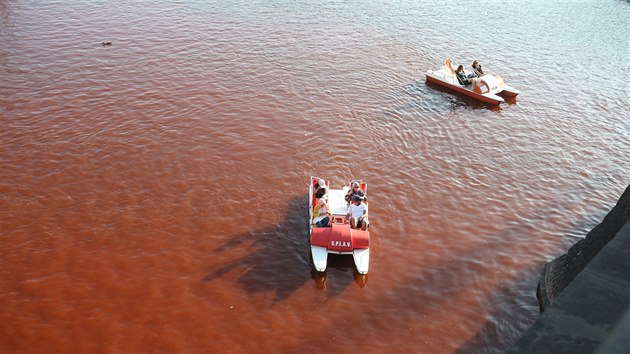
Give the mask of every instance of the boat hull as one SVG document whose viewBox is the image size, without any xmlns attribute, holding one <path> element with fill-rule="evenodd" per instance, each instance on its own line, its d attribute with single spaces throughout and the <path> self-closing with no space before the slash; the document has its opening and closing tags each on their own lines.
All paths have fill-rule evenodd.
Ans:
<svg viewBox="0 0 630 354">
<path fill-rule="evenodd" d="M 494 105 L 497 105 L 505 101 L 503 98 L 497 95 L 493 94 L 479 94 L 469 89 L 445 81 L 437 77 L 432 76 L 431 74 L 427 73 L 426 76 L 426 81 L 444 87 L 482 102 Z"/>
<path fill-rule="evenodd" d="M 513 98 L 517 96 L 520 92 L 514 88 L 510 86 L 505 85 L 502 90 L 499 94 L 504 97 L 509 98 Z"/>
</svg>

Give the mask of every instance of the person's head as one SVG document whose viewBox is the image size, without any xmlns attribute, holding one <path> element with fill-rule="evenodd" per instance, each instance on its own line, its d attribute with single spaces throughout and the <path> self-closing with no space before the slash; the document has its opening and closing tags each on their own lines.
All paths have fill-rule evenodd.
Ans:
<svg viewBox="0 0 630 354">
<path fill-rule="evenodd" d="M 472 63 L 472 67 L 477 68 L 479 65 L 478 61 L 476 60 Z"/>
<path fill-rule="evenodd" d="M 364 198 L 358 195 L 354 195 L 352 199 L 353 201 L 356 205 L 360 205 L 363 199 Z"/>
<path fill-rule="evenodd" d="M 320 188 L 324 188 L 326 187 L 325 180 L 323 179 L 319 179 L 318 184 Z"/>
<path fill-rule="evenodd" d="M 458 66 L 456 71 L 459 72 L 463 71 L 464 69 L 463 65 L 460 65 Z"/>
<path fill-rule="evenodd" d="M 322 207 L 326 205 L 326 200 L 325 202 L 324 198 L 320 198 L 318 202 L 318 204 L 321 208 Z"/>
<path fill-rule="evenodd" d="M 355 190 L 359 188 L 360 187 L 358 182 L 354 181 L 356 182 L 353 182 L 352 186 L 353 190 Z"/>
</svg>

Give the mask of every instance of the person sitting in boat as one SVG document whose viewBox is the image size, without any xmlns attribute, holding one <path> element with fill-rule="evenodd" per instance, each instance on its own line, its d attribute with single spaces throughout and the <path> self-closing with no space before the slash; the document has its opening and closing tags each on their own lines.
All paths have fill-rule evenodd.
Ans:
<svg viewBox="0 0 630 354">
<path fill-rule="evenodd" d="M 348 208 L 346 216 L 346 220 L 349 220 L 351 228 L 361 229 L 365 232 L 369 226 L 367 205 L 363 204 L 363 197 L 356 195 L 352 197 L 353 203 Z"/>
<path fill-rule="evenodd" d="M 360 184 L 356 181 L 352 182 L 352 187 L 348 192 L 345 197 L 346 202 L 350 203 L 353 199 L 352 199 L 354 195 L 357 195 L 364 198 L 365 200 L 365 195 L 364 191 L 360 188 Z"/>
<path fill-rule="evenodd" d="M 475 75 L 477 76 L 475 77 L 480 77 L 486 74 L 483 71 L 481 66 L 477 60 L 476 60 L 472 63 L 473 73 Z"/>
<path fill-rule="evenodd" d="M 327 192 L 327 188 L 324 179 L 319 179 L 318 183 L 315 188 L 314 190 L 314 194 L 317 199 L 322 198 Z"/>
<path fill-rule="evenodd" d="M 474 74 L 468 75 L 465 71 L 463 65 L 459 65 L 456 71 L 456 74 L 460 83 L 465 86 L 471 85 L 475 86 L 478 84 L 479 80 L 478 78 L 474 77 Z M 472 75 L 473 77 L 470 76 Z"/>
<path fill-rule="evenodd" d="M 320 198 L 318 202 L 318 216 L 317 216 L 313 219 L 313 223 L 318 227 L 325 227 L 330 226 L 330 214 L 331 216 L 330 210 L 328 204 L 324 198 Z"/>
</svg>

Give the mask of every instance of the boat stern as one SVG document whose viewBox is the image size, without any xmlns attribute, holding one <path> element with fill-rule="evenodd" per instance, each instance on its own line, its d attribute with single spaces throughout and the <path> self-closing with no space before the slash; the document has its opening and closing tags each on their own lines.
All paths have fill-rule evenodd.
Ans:
<svg viewBox="0 0 630 354">
<path fill-rule="evenodd" d="M 328 252 L 325 247 L 311 245 L 311 253 L 313 260 L 314 268 L 319 272 L 324 272 L 327 267 L 327 258 Z"/>
<path fill-rule="evenodd" d="M 365 231 L 357 229 L 351 229 L 349 224 L 334 224 L 329 227 L 312 228 L 311 237 L 311 252 L 315 269 L 320 272 L 325 271 L 327 266 L 327 257 L 328 253 L 348 255 L 352 254 L 357 269 L 360 274 L 366 274 L 369 267 L 369 247 L 370 243 L 369 236 L 369 231 Z"/>
<path fill-rule="evenodd" d="M 354 262 L 358 272 L 361 274 L 367 274 L 369 267 L 369 248 L 365 249 L 355 249 L 353 252 L 353 256 Z"/>
<path fill-rule="evenodd" d="M 501 95 L 508 98 L 515 97 L 519 94 L 520 94 L 520 91 L 508 85 L 504 85 L 499 93 Z"/>
</svg>

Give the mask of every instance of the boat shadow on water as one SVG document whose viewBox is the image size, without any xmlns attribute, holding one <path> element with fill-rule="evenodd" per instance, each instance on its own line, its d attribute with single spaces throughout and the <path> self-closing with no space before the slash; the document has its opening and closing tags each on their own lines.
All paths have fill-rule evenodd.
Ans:
<svg viewBox="0 0 630 354">
<path fill-rule="evenodd" d="M 329 297 L 337 296 L 354 281 L 361 287 L 365 286 L 367 276 L 361 276 L 356 271 L 351 257 L 331 257 L 327 273 L 319 273 L 313 269 L 310 251 L 308 224 L 308 207 L 305 196 L 289 200 L 287 212 L 278 224 L 271 227 L 253 230 L 244 234 L 233 236 L 214 250 L 212 254 L 216 256 L 229 252 L 243 254 L 217 264 L 210 265 L 211 270 L 202 280 L 209 282 L 240 273 L 237 282 L 247 293 L 274 293 L 273 304 L 287 299 L 312 278 L 314 289 L 325 290 Z M 348 271 L 354 273 L 354 277 L 347 275 Z M 329 281 L 334 277 L 334 282 Z"/>
</svg>

